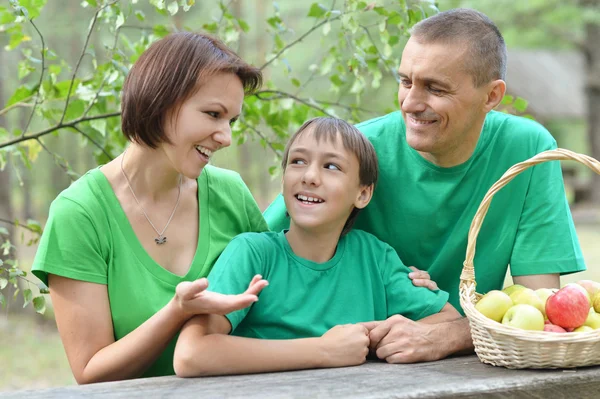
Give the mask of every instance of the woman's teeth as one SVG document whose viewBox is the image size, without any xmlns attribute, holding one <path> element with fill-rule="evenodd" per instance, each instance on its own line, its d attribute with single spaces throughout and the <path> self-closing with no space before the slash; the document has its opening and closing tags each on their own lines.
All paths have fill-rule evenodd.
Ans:
<svg viewBox="0 0 600 399">
<path fill-rule="evenodd" d="M 197 150 L 204 155 L 209 158 L 212 156 L 212 151 L 209 150 L 205 148 L 200 146 L 195 146 L 196 150 Z"/>
</svg>

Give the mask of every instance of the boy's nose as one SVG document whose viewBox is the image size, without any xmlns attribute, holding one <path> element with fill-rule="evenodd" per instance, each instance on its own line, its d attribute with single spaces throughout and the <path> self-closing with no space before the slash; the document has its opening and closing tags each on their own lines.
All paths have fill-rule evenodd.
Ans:
<svg viewBox="0 0 600 399">
<path fill-rule="evenodd" d="M 319 169 L 315 166 L 309 166 L 306 170 L 303 176 L 303 181 L 305 184 L 312 185 L 319 185 L 320 183 Z"/>
</svg>

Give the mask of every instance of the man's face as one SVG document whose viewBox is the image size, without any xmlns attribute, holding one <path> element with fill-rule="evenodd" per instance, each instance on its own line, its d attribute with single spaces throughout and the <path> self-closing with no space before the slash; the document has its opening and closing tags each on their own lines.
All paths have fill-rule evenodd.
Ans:
<svg viewBox="0 0 600 399">
<path fill-rule="evenodd" d="M 398 99 L 406 125 L 406 135 L 408 144 L 428 160 L 440 166 L 449 167 L 465 162 L 471 155 L 475 148 L 487 111 L 484 107 L 487 97 L 488 84 L 478 88 L 474 86 L 472 76 L 464 69 L 467 53 L 465 44 L 423 44 L 411 37 L 403 52 L 399 73 L 401 81 L 398 94 Z"/>
</svg>

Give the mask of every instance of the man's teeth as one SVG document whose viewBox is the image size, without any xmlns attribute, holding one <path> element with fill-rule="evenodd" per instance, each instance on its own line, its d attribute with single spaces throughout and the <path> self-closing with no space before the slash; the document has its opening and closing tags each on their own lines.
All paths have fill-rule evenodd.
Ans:
<svg viewBox="0 0 600 399">
<path fill-rule="evenodd" d="M 196 146 L 195 148 L 200 152 L 210 158 L 212 155 L 212 151 L 209 150 L 205 148 L 200 146 Z"/>
<path fill-rule="evenodd" d="M 319 203 L 325 202 L 321 199 L 315 198 L 302 195 L 297 195 L 297 198 L 302 201 L 303 201 Z"/>
</svg>

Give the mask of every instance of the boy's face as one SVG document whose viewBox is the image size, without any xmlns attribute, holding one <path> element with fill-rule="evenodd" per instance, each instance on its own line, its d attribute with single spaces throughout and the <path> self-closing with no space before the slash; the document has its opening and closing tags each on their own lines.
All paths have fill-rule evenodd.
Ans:
<svg viewBox="0 0 600 399">
<path fill-rule="evenodd" d="M 356 155 L 345 149 L 338 134 L 334 142 L 323 139 L 318 143 L 310 127 L 294 141 L 290 148 L 287 165 L 283 177 L 283 194 L 287 209 L 291 219 L 290 229 L 295 226 L 305 230 L 332 231 L 337 230 L 341 231 L 354 207 L 364 208 L 370 200 L 372 192 L 372 186 L 361 186 L 359 178 L 359 163 Z"/>
</svg>

